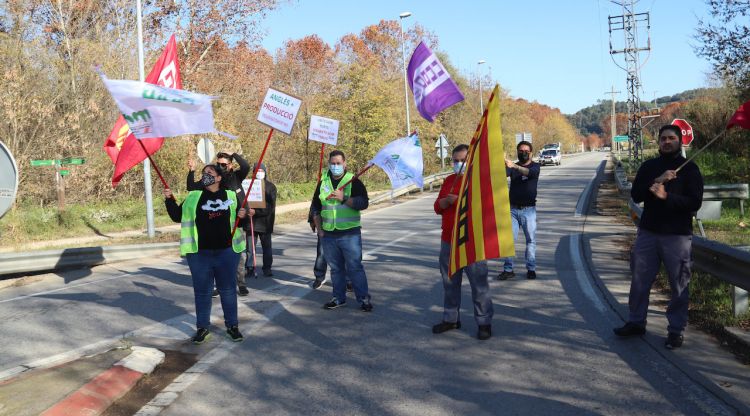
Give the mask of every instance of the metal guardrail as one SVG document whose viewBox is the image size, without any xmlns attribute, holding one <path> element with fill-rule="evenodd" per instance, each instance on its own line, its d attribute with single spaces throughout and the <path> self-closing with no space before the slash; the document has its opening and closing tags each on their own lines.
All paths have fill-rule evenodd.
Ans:
<svg viewBox="0 0 750 416">
<path fill-rule="evenodd" d="M 49 271 L 65 268 L 94 266 L 111 262 L 153 256 L 155 253 L 179 249 L 179 243 L 175 242 L 161 243 L 128 245 L 75 248 L 30 252 L 4 253 L 0 254 L 0 276 L 5 275 Z"/>
<path fill-rule="evenodd" d="M 425 186 L 429 185 L 430 191 L 432 191 L 434 182 L 442 180 L 454 172 L 448 171 L 427 176 L 423 178 L 423 187 L 420 188 L 413 184 L 409 185 L 381 194 L 376 197 L 370 198 L 369 202 L 373 204 L 379 203 L 389 199 L 391 199 L 417 190 L 424 191 Z"/>
</svg>

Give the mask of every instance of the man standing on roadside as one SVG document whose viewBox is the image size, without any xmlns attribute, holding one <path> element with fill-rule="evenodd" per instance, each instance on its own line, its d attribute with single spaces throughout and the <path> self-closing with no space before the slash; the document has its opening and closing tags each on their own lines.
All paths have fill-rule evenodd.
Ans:
<svg viewBox="0 0 750 416">
<path fill-rule="evenodd" d="M 362 250 L 360 212 L 368 207 L 369 199 L 364 184 L 351 173 L 346 171 L 346 162 L 344 153 L 335 149 L 329 155 L 329 169 L 318 184 L 314 193 L 312 202 L 314 215 L 315 227 L 320 238 L 324 256 L 330 268 L 333 287 L 333 299 L 323 306 L 327 309 L 334 309 L 346 304 L 346 281 L 351 280 L 356 299 L 362 311 L 367 312 L 372 311 L 366 275 L 362 263 Z"/>
<path fill-rule="evenodd" d="M 672 297 L 667 307 L 668 333 L 665 343 L 667 349 L 679 348 L 683 342 L 683 332 L 687 324 L 689 296 L 688 288 L 691 272 L 692 218 L 702 205 L 703 187 L 703 178 L 697 165 L 690 161 L 677 172 L 686 160 L 681 154 L 682 132 L 678 126 L 666 125 L 659 130 L 659 157 L 643 162 L 638 171 L 632 185 L 631 196 L 636 203 L 644 202 L 644 206 L 631 256 L 632 279 L 629 297 L 629 318 L 625 325 L 614 329 L 615 334 L 622 337 L 641 335 L 645 333 L 650 291 L 661 265 L 666 269 Z"/>
<path fill-rule="evenodd" d="M 467 266 L 459 270 L 452 276 L 448 274 L 450 256 L 451 252 L 451 241 L 457 204 L 459 184 L 464 173 L 469 146 L 462 144 L 453 149 L 452 156 L 454 173 L 445 179 L 434 204 L 434 209 L 437 214 L 442 216 L 442 223 L 441 246 L 439 257 L 439 265 L 444 291 L 444 308 L 442 322 L 433 326 L 432 333 L 437 334 L 461 327 L 460 319 L 461 287 L 463 272 L 467 275 L 471 288 L 475 319 L 478 326 L 477 338 L 481 340 L 485 340 L 491 338 L 491 323 L 494 312 L 488 284 L 488 269 L 486 261 L 480 261 Z"/>
<path fill-rule="evenodd" d="M 536 279 L 536 263 L 535 259 L 536 245 L 536 201 L 538 181 L 540 173 L 540 165 L 531 159 L 533 148 L 529 141 L 520 141 L 517 146 L 518 161 L 514 163 L 510 159 L 505 160 L 507 175 L 510 179 L 509 198 L 510 202 L 512 226 L 514 243 L 517 239 L 519 228 L 523 229 L 526 241 L 525 257 L 527 272 L 526 279 Z M 497 280 L 506 280 L 515 276 L 513 269 L 513 257 L 504 258 L 503 271 L 497 276 Z"/>
</svg>

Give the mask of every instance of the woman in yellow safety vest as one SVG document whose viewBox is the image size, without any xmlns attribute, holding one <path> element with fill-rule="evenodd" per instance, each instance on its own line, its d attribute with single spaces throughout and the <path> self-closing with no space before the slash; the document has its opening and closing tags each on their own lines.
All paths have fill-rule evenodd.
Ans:
<svg viewBox="0 0 750 416">
<path fill-rule="evenodd" d="M 193 343 L 200 344 L 210 338 L 210 314 L 214 281 L 219 292 L 226 328 L 227 335 L 235 342 L 243 341 L 243 337 L 238 328 L 237 298 L 235 275 L 241 252 L 245 250 L 245 240 L 239 227 L 232 236 L 232 231 L 237 218 L 244 222 L 248 215 L 253 216 L 254 210 L 238 209 L 238 202 L 242 200 L 235 191 L 222 188 L 222 172 L 214 165 L 207 165 L 203 168 L 201 180 L 204 189 L 189 192 L 182 204 L 178 205 L 169 189 L 164 190 L 165 202 L 168 214 L 173 221 L 181 223 L 180 254 L 186 258 L 192 275 L 197 319 L 197 330 L 192 339 Z"/>
</svg>

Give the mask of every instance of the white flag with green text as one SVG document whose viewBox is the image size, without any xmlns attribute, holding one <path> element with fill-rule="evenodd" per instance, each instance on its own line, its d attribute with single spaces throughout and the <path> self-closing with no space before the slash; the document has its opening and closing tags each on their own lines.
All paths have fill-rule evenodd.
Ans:
<svg viewBox="0 0 750 416">
<path fill-rule="evenodd" d="M 100 74 L 104 83 L 136 138 L 140 139 L 176 136 L 190 134 L 218 133 L 215 128 L 212 107 L 212 101 L 216 97 L 156 85 L 138 81 L 124 80 L 111 80 Z"/>
<path fill-rule="evenodd" d="M 380 150 L 370 162 L 381 168 L 388 176 L 392 184 L 393 189 L 414 183 L 419 187 L 423 187 L 423 157 L 421 144 L 417 134 L 415 133 L 409 136 L 397 139 L 389 143 Z"/>
</svg>

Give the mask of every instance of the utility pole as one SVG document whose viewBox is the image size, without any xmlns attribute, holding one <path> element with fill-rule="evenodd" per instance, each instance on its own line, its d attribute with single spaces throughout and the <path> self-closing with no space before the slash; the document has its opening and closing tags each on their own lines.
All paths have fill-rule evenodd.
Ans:
<svg viewBox="0 0 750 416">
<path fill-rule="evenodd" d="M 642 160 L 642 137 L 641 106 L 639 92 L 641 85 L 639 74 L 642 65 L 639 58 L 639 52 L 651 50 L 650 43 L 650 18 L 649 13 L 634 13 L 636 0 L 610 0 L 614 3 L 622 7 L 622 16 L 608 16 L 610 40 L 610 54 L 613 60 L 615 54 L 624 54 L 625 67 L 621 66 L 615 61 L 616 65 L 627 72 L 627 83 L 628 133 L 630 146 L 629 155 L 632 163 L 640 164 Z M 624 45 L 622 49 L 614 49 L 612 43 L 612 31 L 622 31 L 624 36 Z M 645 26 L 647 33 L 645 46 L 639 46 L 638 29 Z"/>
<path fill-rule="evenodd" d="M 615 91 L 613 85 L 610 91 L 604 93 L 607 94 L 611 94 L 611 146 L 615 147 L 617 151 L 621 149 L 617 149 L 618 144 L 613 141 L 616 135 L 616 107 L 615 94 L 621 93 L 621 91 Z"/>
</svg>

